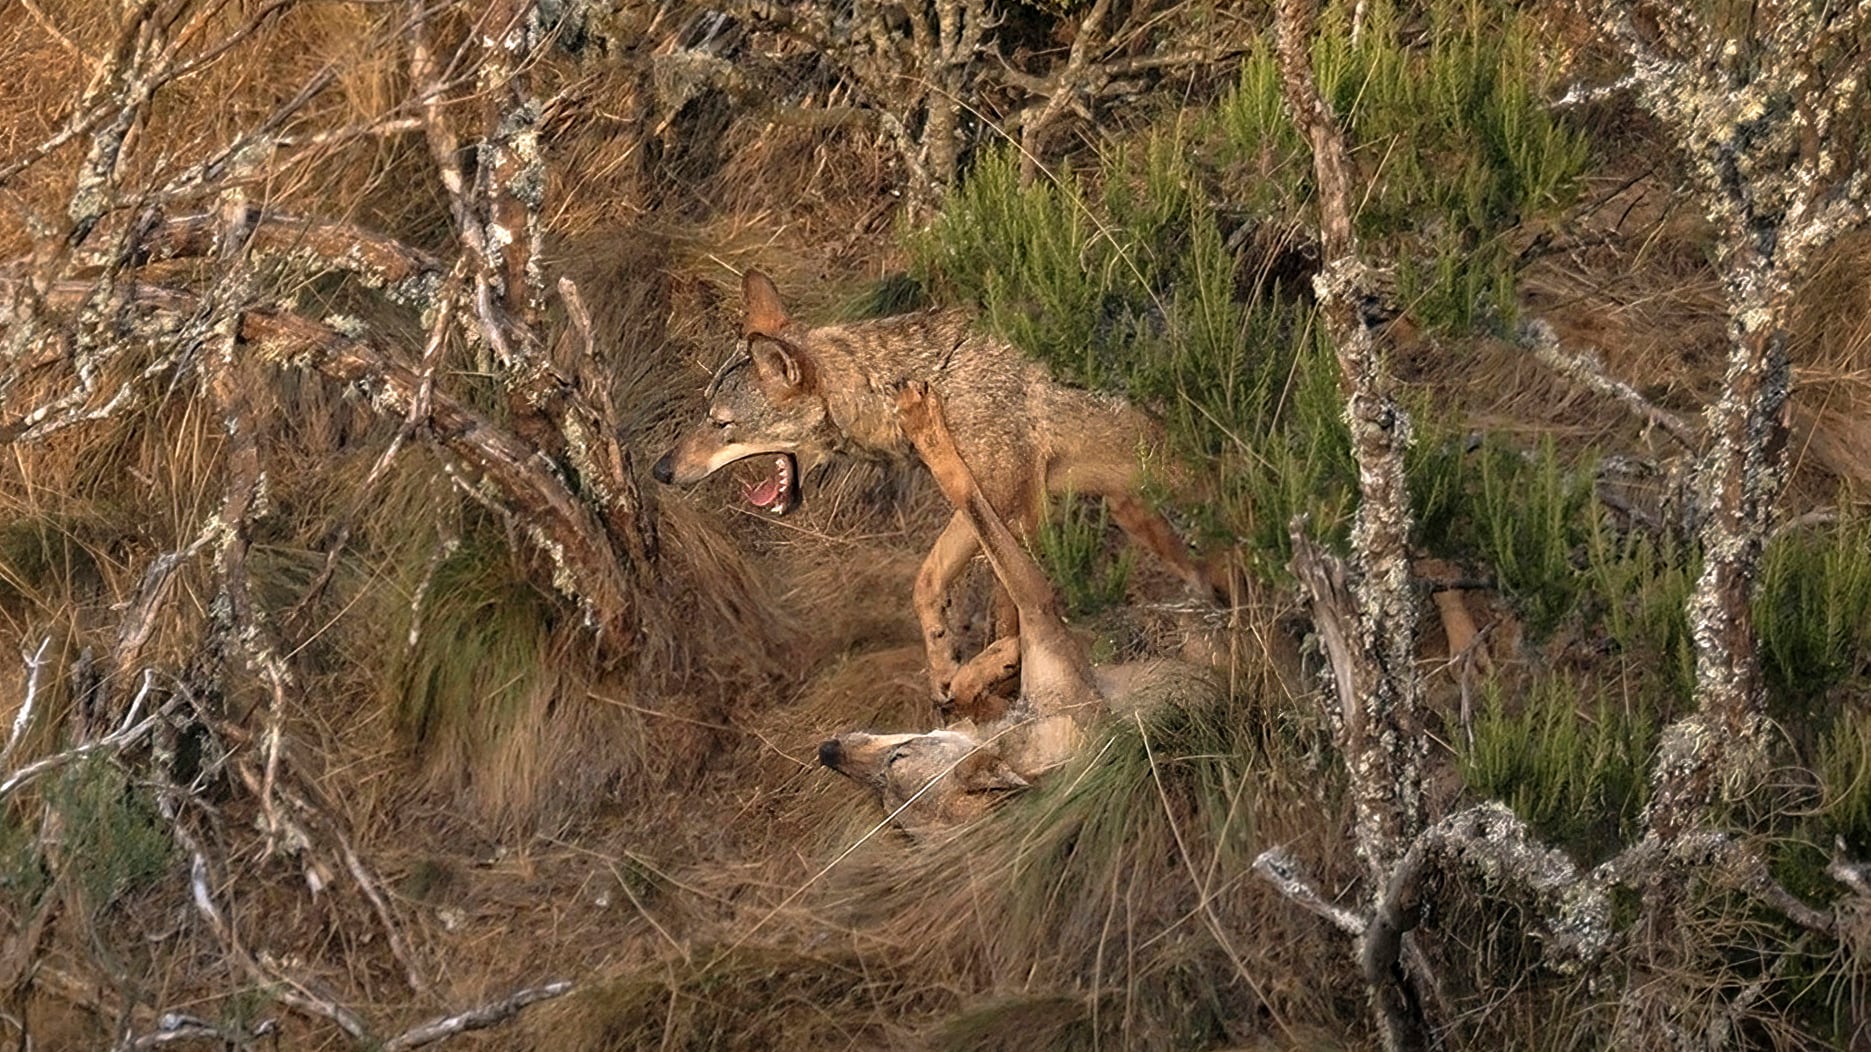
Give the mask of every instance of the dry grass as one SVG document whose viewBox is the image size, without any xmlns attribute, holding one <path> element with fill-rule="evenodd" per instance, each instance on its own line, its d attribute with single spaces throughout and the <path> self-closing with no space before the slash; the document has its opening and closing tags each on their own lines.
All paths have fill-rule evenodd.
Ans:
<svg viewBox="0 0 1871 1052">
<path fill-rule="evenodd" d="M 412 994 L 354 898 L 309 896 L 293 859 L 264 859 L 226 897 L 241 928 L 387 1019 L 410 1021 L 563 973 L 582 990 L 479 1043 L 481 1048 L 1332 1048 L 1361 1031 L 1363 1010 L 1336 937 L 1250 879 L 1254 851 L 1284 842 L 1335 880 L 1353 871 L 1315 716 L 1282 692 L 1298 660 L 1280 596 L 1225 638 L 1238 695 L 1224 707 L 1121 726 L 1077 768 L 942 846 L 915 846 L 882 829 L 869 799 L 812 762 L 815 742 L 843 729 L 930 727 L 909 580 L 948 510 L 928 483 L 908 471 L 851 467 L 817 479 L 801 513 L 777 522 L 742 511 L 731 483 L 652 491 L 664 554 L 640 595 L 643 636 L 633 664 L 596 668 L 574 613 L 496 517 L 462 500 L 419 445 L 367 492 L 361 485 L 394 429 L 333 383 L 288 371 L 254 371 L 274 508 L 255 540 L 256 582 L 306 688 L 288 718 L 296 758 L 382 874 L 435 992 Z M 732 121 L 705 158 L 692 145 L 711 131 L 698 111 L 651 136 L 657 102 L 625 67 L 559 57 L 540 76 L 572 101 L 551 115 L 553 265 L 584 290 L 635 467 L 651 463 L 736 333 L 735 269 L 755 264 L 775 275 L 799 314 L 820 316 L 902 262 L 889 230 L 901 177 L 871 133 Z M 137 412 L 6 452 L 0 464 L 0 643 L 7 654 L 50 637 L 54 673 L 27 754 L 48 749 L 74 708 L 68 671 L 83 648 L 104 651 L 149 559 L 189 543 L 222 501 L 224 436 L 185 377 Z M 1691 412 L 1712 387 L 1724 337 L 1702 231 L 1662 176 L 1601 172 L 1562 247 L 1529 269 L 1528 304 L 1661 404 Z M 403 96 L 402 54 L 373 31 L 403 5 L 300 5 L 163 98 L 124 182 L 135 184 L 230 140 L 328 61 L 341 69 L 337 87 L 297 120 L 304 130 L 379 119 Z M 223 1013 L 278 1011 L 217 959 L 208 933 L 174 921 L 186 875 L 60 930 L 33 1010 L 42 1048 L 107 1042 L 115 994 L 56 986 L 56 975 L 90 975 L 90 949 L 113 948 L 146 1003 Z M 1796 424 L 1806 496 L 1826 500 L 1871 465 L 1871 241 L 1843 247 L 1807 291 Z M 1558 436 L 1573 446 L 1638 447 L 1640 429 L 1620 411 L 1567 387 L 1510 347 L 1484 343 L 1462 357 L 1417 347 L 1410 379 L 1472 426 Z M 434 249 L 449 239 L 445 204 L 417 137 L 370 136 L 280 170 L 255 193 L 282 207 L 358 221 Z M 42 0 L 0 22 L 0 95 L 26 101 L 0 117 L 0 161 L 55 131 L 111 36 L 105 4 Z M 1442 918 L 1466 1041 L 1536 1048 L 1593 1038 L 1602 1008 L 1569 986 L 1483 997 L 1489 973 L 1523 967 L 1525 946 L 1460 914 Z M 1728 936 L 1766 937 L 1746 918 L 1723 915 L 1656 962 L 1659 1005 L 1733 992 Z M 213 568 L 206 556 L 184 565 L 143 661 L 178 670 L 202 659 Z M 69 145 L 1 190 L 0 255 L 30 252 L 29 214 L 61 215 L 78 152 Z M 446 596 L 422 585 L 449 537 L 467 548 Z M 329 588 L 300 607 L 341 523 L 352 531 Z M 416 354 L 417 322 L 380 307 L 367 318 Z M 245 669 L 224 670 L 233 710 L 259 703 L 261 687 Z M 342 1047 L 328 1028 L 294 1024 L 290 1047 Z M 23 692 L 23 671 L 0 665 L 0 717 Z M 1150 613 L 1126 630 L 1157 645 L 1177 630 Z M 1765 1044 L 1790 1042 L 1764 1006 L 1747 1021 Z M 249 835 L 252 807 L 231 803 L 223 825 Z M 460 360 L 443 382 L 485 397 Z M 639 29 L 667 34 L 679 11 L 657 10 Z M 307 289 L 361 312 L 354 289 Z M 1137 591 L 1160 599 L 1165 582 L 1146 574 Z"/>
</svg>

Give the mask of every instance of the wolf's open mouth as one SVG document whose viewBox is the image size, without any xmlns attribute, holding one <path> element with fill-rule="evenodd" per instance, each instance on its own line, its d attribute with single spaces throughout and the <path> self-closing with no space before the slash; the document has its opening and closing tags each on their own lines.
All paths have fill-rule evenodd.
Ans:
<svg viewBox="0 0 1871 1052">
<path fill-rule="evenodd" d="M 796 463 L 792 455 L 782 453 L 772 457 L 773 470 L 770 475 L 761 481 L 744 483 L 743 494 L 749 503 L 774 515 L 783 515 L 795 505 L 798 492 Z"/>
</svg>

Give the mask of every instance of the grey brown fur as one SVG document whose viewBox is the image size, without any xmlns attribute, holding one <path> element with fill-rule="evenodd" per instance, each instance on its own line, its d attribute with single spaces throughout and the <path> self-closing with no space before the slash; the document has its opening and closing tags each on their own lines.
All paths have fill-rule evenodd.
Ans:
<svg viewBox="0 0 1871 1052">
<path fill-rule="evenodd" d="M 833 456 L 898 457 L 911 455 L 912 445 L 899 421 L 892 393 L 906 381 L 924 382 L 942 394 L 957 448 L 970 465 L 986 500 L 1017 534 L 1028 535 L 1040 519 L 1047 494 L 1073 493 L 1103 497 L 1119 525 L 1195 586 L 1214 591 L 1214 586 L 1166 521 L 1139 496 L 1143 462 L 1160 451 L 1161 433 L 1146 416 L 1121 399 L 1064 386 L 1010 345 L 979 330 L 965 312 L 931 311 L 840 326 L 807 327 L 790 319 L 768 278 L 751 269 L 744 278 L 746 348 L 713 378 L 706 420 L 683 435 L 653 469 L 658 481 L 691 485 L 730 463 L 757 456 L 773 457 L 774 476 L 747 492 L 751 501 L 778 515 L 796 506 L 800 474 Z M 996 612 L 1000 638 L 964 666 L 948 621 L 952 587 L 978 547 L 976 534 L 959 510 L 939 536 L 917 574 L 913 600 L 929 656 L 930 682 L 938 698 L 964 716 L 991 718 L 995 713 L 990 688 L 1018 670 L 1018 627 L 1004 594 Z"/>
</svg>

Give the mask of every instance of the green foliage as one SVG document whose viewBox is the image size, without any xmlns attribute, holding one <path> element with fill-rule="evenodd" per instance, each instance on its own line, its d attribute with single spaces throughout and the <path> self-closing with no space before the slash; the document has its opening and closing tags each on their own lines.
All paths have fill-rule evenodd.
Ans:
<svg viewBox="0 0 1871 1052">
<path fill-rule="evenodd" d="M 37 841 L 37 825 L 24 822 L 18 808 L 0 809 L 0 902 L 8 902 L 16 916 L 20 911 L 20 907 L 37 899 L 46 887 L 47 875 Z"/>
<path fill-rule="evenodd" d="M 1637 531 L 1619 534 L 1607 523 L 1599 521 L 1588 535 L 1587 568 L 1604 630 L 1632 668 L 1681 699 L 1688 699 L 1694 682 L 1694 655 L 1685 606 L 1700 567 L 1699 555 L 1674 542 Z"/>
<path fill-rule="evenodd" d="M 1418 547 L 1435 554 L 1455 554 L 1463 548 L 1462 530 L 1466 529 L 1471 513 L 1470 474 L 1462 436 L 1440 423 L 1432 407 L 1416 406 L 1410 408 L 1416 437 L 1405 452 L 1405 465 Z"/>
<path fill-rule="evenodd" d="M 1851 857 L 1860 858 L 1871 853 L 1871 711 L 1861 707 L 1841 715 L 1819 745 L 1812 765 L 1823 791 L 1821 807 L 1816 819 L 1820 834 L 1811 838 L 1815 843 L 1828 845 L 1834 836 L 1844 839 Z"/>
<path fill-rule="evenodd" d="M 1659 706 L 1641 697 L 1608 696 L 1568 677 L 1556 676 L 1535 683 L 1516 706 L 1510 705 L 1499 682 L 1487 684 L 1484 707 L 1474 726 L 1474 743 L 1460 750 L 1459 759 L 1464 781 L 1476 795 L 1506 802 L 1547 841 L 1563 845 L 1582 858 L 1601 858 L 1617 850 L 1634 828 L 1646 798 L 1648 761 L 1658 732 Z"/>
<path fill-rule="evenodd" d="M 125 893 L 146 886 L 163 875 L 174 855 L 174 846 L 166 827 L 149 798 L 132 784 L 123 770 L 106 760 L 94 759 L 78 763 L 59 777 L 50 794 L 51 805 L 61 819 L 65 871 L 77 880 L 93 908 L 101 910 Z"/>
<path fill-rule="evenodd" d="M 1565 468 L 1550 437 L 1530 456 L 1498 441 L 1485 442 L 1477 454 L 1473 528 L 1479 553 L 1495 571 L 1501 590 L 1514 601 L 1530 634 L 1537 639 L 1551 633 L 1577 606 L 1583 581 L 1574 561 L 1587 536 L 1586 514 L 1592 491 L 1591 474 Z"/>
<path fill-rule="evenodd" d="M 1134 549 L 1127 545 L 1112 558 L 1106 559 L 1109 513 L 1102 501 L 1092 505 L 1068 494 L 1059 500 L 1047 502 L 1045 513 L 1033 538 L 1036 556 L 1061 594 L 1068 617 L 1087 617 L 1123 602 L 1134 561 Z"/>
<path fill-rule="evenodd" d="M 1765 551 L 1754 606 L 1754 615 L 1765 676 L 1778 701 L 1803 711 L 1835 687 L 1863 669 L 1871 655 L 1871 518 L 1849 513 L 1837 521 L 1820 526 L 1786 531 L 1770 543 Z"/>
<path fill-rule="evenodd" d="M 1437 0 L 1409 9 L 1381 0 L 1364 5 L 1365 28 L 1355 45 L 1348 30 L 1351 3 L 1328 4 L 1311 52 L 1319 87 L 1342 121 L 1367 186 L 1360 184 L 1356 226 L 1375 256 L 1397 259 L 1400 292 L 1417 317 L 1443 331 L 1462 334 L 1476 328 L 1507 331 L 1515 309 L 1515 263 L 1503 234 L 1530 218 L 1558 214 L 1573 195 L 1586 158 L 1586 141 L 1541 103 L 1537 28 L 1512 5 L 1481 0 Z M 1264 38 L 1245 62 L 1235 91 L 1218 107 L 1214 119 L 1223 162 L 1236 172 L 1249 207 L 1264 213 L 1298 217 L 1313 192 L 1310 154 L 1284 113 L 1281 83 L 1271 39 Z M 1400 32 L 1399 20 L 1405 13 L 1427 20 L 1421 34 Z"/>
<path fill-rule="evenodd" d="M 911 247 L 924 284 L 939 284 L 963 300 L 979 304 L 993 329 L 1048 363 L 1063 378 L 1093 386 L 1131 390 L 1134 372 L 1153 364 L 1151 352 L 1163 345 L 1175 306 L 1163 293 L 1176 287 L 1190 302 L 1190 330 L 1201 344 L 1190 353 L 1216 350 L 1236 357 L 1239 309 L 1230 298 L 1232 269 L 1212 217 L 1189 190 L 1194 178 L 1174 139 L 1162 139 L 1141 153 L 1114 151 L 1104 156 L 1098 172 L 1105 192 L 1096 195 L 1070 172 L 1054 182 L 1020 186 L 1018 160 L 1011 151 L 989 152 L 928 230 L 912 238 Z"/>
</svg>

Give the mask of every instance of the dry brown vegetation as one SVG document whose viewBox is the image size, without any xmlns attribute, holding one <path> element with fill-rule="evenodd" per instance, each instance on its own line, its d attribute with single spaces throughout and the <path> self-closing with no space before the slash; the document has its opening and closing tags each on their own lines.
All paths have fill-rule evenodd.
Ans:
<svg viewBox="0 0 1871 1052">
<path fill-rule="evenodd" d="M 903 842 L 856 791 L 813 763 L 816 742 L 846 728 L 922 729 L 934 722 L 909 595 L 915 564 L 949 509 L 908 465 L 835 465 L 784 520 L 744 511 L 733 479 L 684 493 L 648 488 L 647 471 L 736 337 L 738 270 L 759 265 L 806 317 L 873 309 L 914 270 L 924 297 L 971 287 L 927 262 L 927 230 L 1008 139 L 1030 185 L 1075 171 L 1096 188 L 1161 130 L 1205 127 L 1274 19 L 1259 3 L 702 4 L 22 0 L 0 12 L 0 309 L 0 655 L 3 780 L 0 846 L 0 1032 L 24 1048 L 411 1048 L 441 1038 L 486 1048 L 1359 1048 L 1406 1031 L 1373 1024 L 1350 939 L 1254 872 L 1263 849 L 1283 847 L 1344 918 L 1385 905 L 1383 879 L 1430 827 L 1484 798 L 1476 740 L 1550 698 L 1587 730 L 1692 712 L 1688 686 L 1658 686 L 1678 653 L 1604 628 L 1595 530 L 1560 558 L 1596 589 L 1545 631 L 1486 558 L 1434 548 L 1482 634 L 1431 616 L 1419 641 L 1421 802 L 1376 854 L 1355 832 L 1373 803 L 1329 717 L 1304 601 L 1264 531 L 1286 535 L 1285 503 L 1230 487 L 1228 472 L 1265 456 L 1231 432 L 1189 468 L 1253 583 L 1242 606 L 1212 623 L 1232 684 L 1225 704 L 1123 722 L 1073 768 L 945 844 Z M 1871 775 L 1865 649 L 1806 708 L 1777 708 L 1767 770 L 1708 808 L 1735 837 L 1678 868 L 1700 876 L 1615 899 L 1616 939 L 1578 971 L 1554 965 L 1541 891 L 1447 875 L 1398 964 L 1436 1041 L 1459 1047 L 1793 1047 L 1865 1043 L 1871 804 L 1854 820 L 1840 772 Z M 1689 427 L 1721 393 L 1729 342 L 1718 244 L 1666 122 L 1617 93 L 1564 110 L 1589 155 L 1564 207 L 1510 226 L 1519 307 Z M 1550 437 L 1566 457 L 1614 453 L 1646 468 L 1583 487 L 1619 539 L 1682 534 L 1688 456 L 1664 426 L 1538 361 L 1504 328 L 1454 331 L 1408 305 L 1381 344 L 1407 405 L 1435 407 L 1424 449 L 1480 432 L 1521 452 Z M 1777 530 L 1854 519 L 1871 458 L 1871 240 L 1842 236 L 1802 270 L 1789 305 L 1791 479 L 1772 512 Z M 1318 240 L 1263 189 L 1311 182 L 1254 159 L 1201 159 L 1215 179 L 1187 192 L 1217 227 L 1231 299 L 1308 312 L 1274 277 L 1317 266 Z M 1125 605 L 1098 616 L 1099 647 L 1123 653 L 1179 638 L 1189 621 L 1166 574 L 1138 566 Z M 1569 5 L 1517 4 L 1551 45 L 1546 83 L 1614 81 L 1620 52 Z M 1641 802 L 1565 840 L 1582 870 L 1617 854 Z M 1350 190 L 1387 178 L 1390 145 L 1353 150 Z M 1422 49 L 1426 23 L 1404 16 L 1360 28 Z M 1137 385 L 1169 417 L 1193 402 Z M 1641 784 L 1660 730 L 1632 745 Z M 1831 129 L 1862 167 L 1858 127 Z M 1280 404 L 1306 399 L 1293 363 Z M 1304 344 L 1303 326 L 1254 339 Z M 1860 26 L 1836 50 L 1863 55 Z"/>
</svg>

